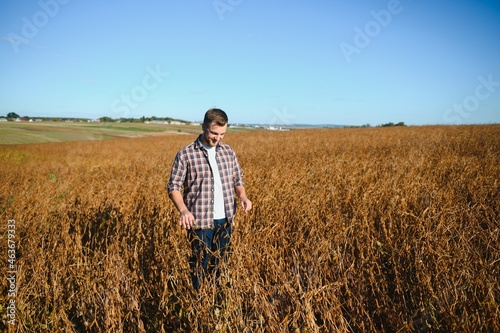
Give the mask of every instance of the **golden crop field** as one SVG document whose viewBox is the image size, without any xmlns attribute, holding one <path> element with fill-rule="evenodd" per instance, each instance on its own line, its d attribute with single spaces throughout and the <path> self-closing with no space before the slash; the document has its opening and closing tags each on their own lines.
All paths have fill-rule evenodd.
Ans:
<svg viewBox="0 0 500 333">
<path fill-rule="evenodd" d="M 223 264 L 220 290 L 208 281 L 197 294 L 192 290 L 187 259 L 190 251 L 186 233 L 177 226 L 178 214 L 168 198 L 165 187 L 175 153 L 197 137 L 190 135 L 97 141 L 0 146 L 0 199 L 2 231 L 2 271 L 16 279 L 2 278 L 0 330 L 16 332 L 500 332 L 500 186 L 500 125 L 295 130 L 287 132 L 261 131 L 246 133 L 228 133 L 225 140 L 237 153 L 245 175 L 247 193 L 255 207 L 250 213 L 237 212 L 231 258 Z M 8 252 L 8 244 L 15 244 L 14 251 Z M 224 301 L 215 307 L 216 296 Z M 8 265 L 15 263 L 15 275 Z"/>
</svg>

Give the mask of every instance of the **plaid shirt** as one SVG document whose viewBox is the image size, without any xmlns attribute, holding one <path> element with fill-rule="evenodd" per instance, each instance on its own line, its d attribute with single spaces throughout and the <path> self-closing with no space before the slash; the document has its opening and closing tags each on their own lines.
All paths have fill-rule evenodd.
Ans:
<svg viewBox="0 0 500 333">
<path fill-rule="evenodd" d="M 193 215 L 195 219 L 194 228 L 196 229 L 213 228 L 214 180 L 208 157 L 208 153 L 201 143 L 201 134 L 194 142 L 183 148 L 178 152 L 174 160 L 169 181 L 167 187 L 169 194 L 176 189 L 182 193 L 182 188 L 184 189 L 183 198 L 187 208 Z M 235 153 L 229 145 L 220 142 L 216 148 L 216 159 L 219 170 L 222 185 L 226 218 L 232 223 L 237 206 L 236 201 L 235 188 L 238 186 L 244 186 L 242 171 Z"/>
</svg>

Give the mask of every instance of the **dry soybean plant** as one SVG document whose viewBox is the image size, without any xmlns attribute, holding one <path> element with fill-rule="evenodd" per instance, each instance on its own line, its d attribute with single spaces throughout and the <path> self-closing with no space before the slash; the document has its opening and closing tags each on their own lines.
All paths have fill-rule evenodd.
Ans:
<svg viewBox="0 0 500 333">
<path fill-rule="evenodd" d="M 248 215 L 238 211 L 230 259 L 221 266 L 220 282 L 207 281 L 196 294 L 191 287 L 187 262 L 189 247 L 184 231 L 177 226 L 178 215 L 167 196 L 165 186 L 175 153 L 196 136 L 178 136 L 102 141 L 0 146 L 0 213 L 2 217 L 3 271 L 7 271 L 7 220 L 16 220 L 16 264 L 15 325 L 9 324 L 9 280 L 2 279 L 0 330 L 15 332 L 441 332 L 500 332 L 500 231 L 499 227 L 500 125 L 485 126 L 448 126 L 295 130 L 287 132 L 264 131 L 227 134 L 227 141 L 237 152 L 245 174 L 247 191 L 255 206 Z"/>
</svg>

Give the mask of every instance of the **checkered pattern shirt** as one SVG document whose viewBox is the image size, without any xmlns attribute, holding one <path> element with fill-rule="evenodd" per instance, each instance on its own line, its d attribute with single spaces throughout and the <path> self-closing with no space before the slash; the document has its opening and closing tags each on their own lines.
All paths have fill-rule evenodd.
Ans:
<svg viewBox="0 0 500 333">
<path fill-rule="evenodd" d="M 167 187 L 169 195 L 172 191 L 177 190 L 183 193 L 183 198 L 187 208 L 193 215 L 195 219 L 194 229 L 213 228 L 214 180 L 208 157 L 208 153 L 201 143 L 201 134 L 194 142 L 183 148 L 178 152 L 174 160 L 169 181 Z M 235 153 L 229 145 L 220 142 L 216 148 L 216 159 L 219 170 L 222 186 L 226 217 L 232 224 L 237 205 L 236 201 L 235 188 L 238 186 L 244 186 L 242 171 Z"/>
</svg>

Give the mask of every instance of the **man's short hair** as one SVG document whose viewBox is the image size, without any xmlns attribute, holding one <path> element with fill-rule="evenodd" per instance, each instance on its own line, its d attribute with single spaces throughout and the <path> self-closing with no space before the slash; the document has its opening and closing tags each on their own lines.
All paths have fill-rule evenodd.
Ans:
<svg viewBox="0 0 500 333">
<path fill-rule="evenodd" d="M 223 126 L 227 124 L 228 123 L 228 119 L 227 114 L 222 110 L 217 108 L 213 108 L 208 110 L 205 114 L 203 124 L 204 122 L 205 126 L 209 126 L 212 122 L 214 122 L 219 126 Z"/>
</svg>

